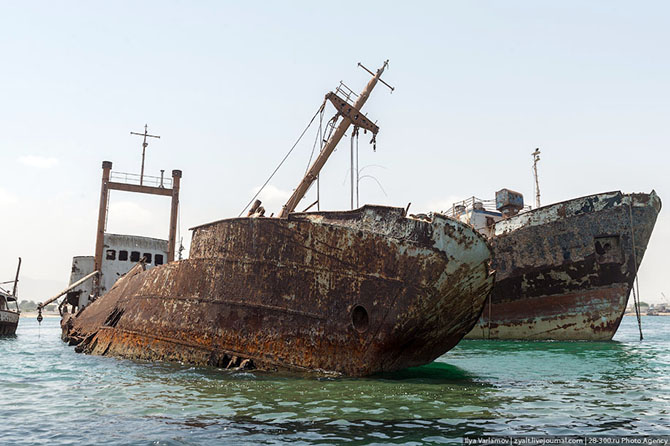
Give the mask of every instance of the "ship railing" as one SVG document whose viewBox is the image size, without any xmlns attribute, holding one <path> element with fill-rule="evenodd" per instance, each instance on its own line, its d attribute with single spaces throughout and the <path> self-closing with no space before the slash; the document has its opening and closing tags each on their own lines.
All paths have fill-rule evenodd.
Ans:
<svg viewBox="0 0 670 446">
<path fill-rule="evenodd" d="M 478 209 L 493 212 L 500 212 L 496 207 L 496 200 L 492 199 L 488 200 L 481 199 L 474 196 L 458 202 L 455 202 L 449 210 L 442 212 L 448 216 L 457 218 L 462 215 L 474 209 Z M 533 209 L 531 205 L 525 205 L 518 213 L 524 213 Z"/>
<path fill-rule="evenodd" d="M 142 185 L 164 188 L 172 188 L 172 177 L 159 177 L 147 175 L 144 175 L 142 179 Z M 113 181 L 128 184 L 140 185 L 140 175 L 131 173 L 111 171 L 110 178 Z"/>
<path fill-rule="evenodd" d="M 336 90 L 336 95 L 347 102 L 353 105 L 354 99 L 358 96 L 354 91 L 341 81 Z"/>
<path fill-rule="evenodd" d="M 452 204 L 451 208 L 443 212 L 445 215 L 452 217 L 458 217 L 463 214 L 474 209 L 480 209 L 493 212 L 497 212 L 495 200 L 485 200 L 473 196 L 466 199 Z"/>
</svg>

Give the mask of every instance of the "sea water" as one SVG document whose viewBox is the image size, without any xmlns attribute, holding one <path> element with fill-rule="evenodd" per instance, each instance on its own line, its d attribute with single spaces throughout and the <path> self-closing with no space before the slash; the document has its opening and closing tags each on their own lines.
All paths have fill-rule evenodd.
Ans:
<svg viewBox="0 0 670 446">
<path fill-rule="evenodd" d="M 407 445 L 461 443 L 464 436 L 497 435 L 670 435 L 670 317 L 642 317 L 644 340 L 640 343 L 636 318 L 626 316 L 613 342 L 564 342 L 464 341 L 430 365 L 384 375 L 357 379 L 269 373 L 254 371 L 235 372 L 180 364 L 144 362 L 79 354 L 60 340 L 59 320 L 46 318 L 40 326 L 32 319 L 22 318 L 15 338 L 0 339 L 0 444 L 100 445 L 339 444 L 402 444 Z"/>
</svg>

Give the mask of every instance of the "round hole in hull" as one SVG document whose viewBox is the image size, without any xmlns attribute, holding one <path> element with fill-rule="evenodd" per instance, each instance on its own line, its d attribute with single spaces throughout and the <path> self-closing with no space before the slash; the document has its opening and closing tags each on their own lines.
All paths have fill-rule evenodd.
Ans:
<svg viewBox="0 0 670 446">
<path fill-rule="evenodd" d="M 352 313 L 352 322 L 354 327 L 359 333 L 363 333 L 367 331 L 369 326 L 369 318 L 367 310 L 361 305 L 358 305 L 353 308 Z"/>
</svg>

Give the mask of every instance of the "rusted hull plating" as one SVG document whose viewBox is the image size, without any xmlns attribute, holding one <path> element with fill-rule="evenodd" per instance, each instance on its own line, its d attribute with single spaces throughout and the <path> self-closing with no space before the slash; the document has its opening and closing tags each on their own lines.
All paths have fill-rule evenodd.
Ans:
<svg viewBox="0 0 670 446">
<path fill-rule="evenodd" d="M 661 201 L 655 193 L 623 195 L 620 191 L 584 197 L 545 207 L 498 222 L 495 228 L 496 234 L 492 241 L 495 259 L 496 283 L 479 321 L 466 338 L 493 339 L 580 340 L 610 340 L 614 335 L 624 314 L 635 276 L 643 257 L 661 206 Z"/>
<path fill-rule="evenodd" d="M 473 327 L 494 284 L 489 266 L 491 251 L 484 238 L 465 225 L 437 214 L 431 222 L 406 218 L 403 209 L 367 206 L 352 212 L 291 214 L 288 219 L 246 218 L 224 220 L 195 228 L 189 259 L 141 272 L 133 270 L 104 295 L 76 316 L 63 320 L 63 339 L 78 345 L 77 350 L 95 354 L 178 361 L 222 367 L 237 366 L 265 369 L 318 370 L 360 376 L 425 364 L 449 350 Z"/>
</svg>

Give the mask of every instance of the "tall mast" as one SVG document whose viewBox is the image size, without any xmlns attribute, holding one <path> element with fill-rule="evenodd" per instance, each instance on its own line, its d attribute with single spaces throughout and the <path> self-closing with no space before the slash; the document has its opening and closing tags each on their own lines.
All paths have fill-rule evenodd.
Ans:
<svg viewBox="0 0 670 446">
<path fill-rule="evenodd" d="M 140 178 L 140 186 L 144 185 L 143 184 L 143 179 L 145 159 L 145 152 L 148 145 L 147 141 L 147 137 L 151 137 L 160 139 L 161 136 L 148 134 L 148 126 L 146 123 L 145 126 L 144 133 L 130 132 L 131 136 L 132 135 L 144 136 L 142 147 L 143 148 L 142 153 L 142 158 Z"/>
<path fill-rule="evenodd" d="M 537 164 L 540 159 L 540 152 L 539 148 L 536 148 L 532 155 L 534 159 L 534 163 L 533 164 L 535 184 L 536 192 L 535 203 L 537 208 L 541 207 L 540 202 L 540 193 L 538 176 L 537 169 Z"/>
<path fill-rule="evenodd" d="M 286 218 L 292 212 L 293 212 L 306 193 L 310 186 L 317 177 L 322 168 L 349 127 L 352 123 L 351 114 L 342 114 L 342 120 L 307 173 L 284 206 L 279 214 L 279 218 Z M 362 115 L 359 117 L 361 109 L 389 63 L 387 59 L 372 78 L 357 99 L 353 106 L 356 119 L 360 119 Z"/>
<path fill-rule="evenodd" d="M 19 275 L 21 264 L 21 257 L 18 258 L 18 263 L 17 270 L 13 287 L 13 291 L 12 294 L 16 299 L 17 293 L 17 287 L 19 279 Z"/>
</svg>

